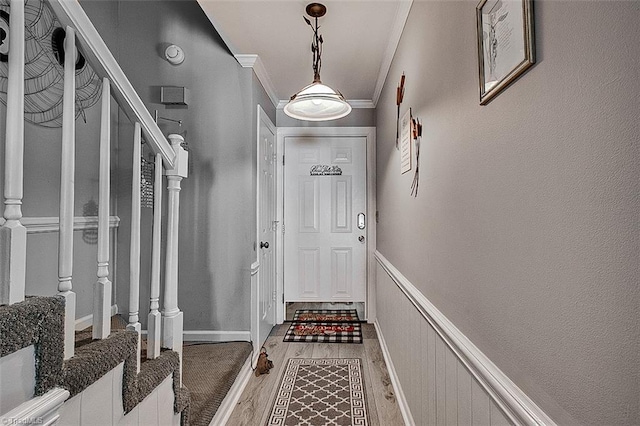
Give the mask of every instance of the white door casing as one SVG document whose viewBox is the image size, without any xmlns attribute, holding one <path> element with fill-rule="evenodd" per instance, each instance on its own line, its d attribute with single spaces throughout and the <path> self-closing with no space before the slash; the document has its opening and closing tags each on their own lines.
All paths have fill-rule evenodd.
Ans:
<svg viewBox="0 0 640 426">
<path fill-rule="evenodd" d="M 284 175 L 284 219 L 286 228 L 284 239 L 284 276 L 285 302 L 315 301 L 322 302 L 365 302 L 366 293 L 366 138 L 362 137 L 294 137 L 287 139 L 284 149 L 286 161 Z M 359 228 L 358 217 L 363 220 Z"/>
<path fill-rule="evenodd" d="M 257 267 L 252 268 L 255 285 L 252 289 L 252 335 L 256 352 L 265 341 L 276 321 L 276 261 L 275 238 L 277 225 L 276 216 L 276 128 L 262 108 L 258 104 L 257 144 L 257 232 L 256 237 Z"/>
<path fill-rule="evenodd" d="M 283 225 L 276 235 L 277 269 L 277 323 L 283 323 L 285 318 L 284 287 L 284 235 L 286 230 L 283 223 L 284 209 L 284 148 L 289 138 L 304 137 L 364 137 L 366 141 L 366 195 L 367 203 L 366 208 L 367 220 L 365 232 L 365 242 L 367 254 L 367 275 L 366 286 L 365 319 L 369 322 L 374 322 L 376 318 L 375 309 L 375 286 L 370 283 L 375 283 L 376 263 L 374 255 L 376 247 L 376 224 L 375 220 L 376 202 L 376 163 L 375 150 L 376 140 L 375 135 L 376 131 L 375 127 L 279 127 L 277 131 L 277 146 L 278 158 L 276 176 L 277 174 L 277 218 Z"/>
</svg>

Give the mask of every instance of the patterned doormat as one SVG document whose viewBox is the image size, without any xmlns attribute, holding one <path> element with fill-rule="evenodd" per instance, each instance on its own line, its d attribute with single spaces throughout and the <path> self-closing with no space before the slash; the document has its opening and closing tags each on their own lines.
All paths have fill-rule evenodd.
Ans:
<svg viewBox="0 0 640 426">
<path fill-rule="evenodd" d="M 289 359 L 278 390 L 267 425 L 369 425 L 365 396 L 365 391 L 360 359 L 304 359 L 294 358 Z"/>
<path fill-rule="evenodd" d="M 305 309 L 303 310 L 296 310 L 293 319 L 294 322 L 358 322 L 359 320 L 356 309 L 332 310 L 314 309 Z"/>
<path fill-rule="evenodd" d="M 362 331 L 360 322 L 347 323 L 345 322 L 293 322 L 285 334 L 283 342 L 308 342 L 331 343 L 362 343 Z"/>
</svg>

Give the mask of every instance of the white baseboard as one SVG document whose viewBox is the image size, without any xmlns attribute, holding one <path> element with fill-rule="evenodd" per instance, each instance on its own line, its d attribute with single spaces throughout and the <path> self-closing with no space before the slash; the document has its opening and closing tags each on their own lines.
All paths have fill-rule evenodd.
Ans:
<svg viewBox="0 0 640 426">
<path fill-rule="evenodd" d="M 242 341 L 251 342 L 251 335 L 250 331 L 223 331 L 201 330 L 190 331 L 186 329 L 183 333 L 183 341 L 212 342 L 219 342 Z"/>
<path fill-rule="evenodd" d="M 385 362 L 396 397 L 405 425 L 413 426 L 415 425 L 408 403 L 401 386 L 387 346 L 378 322 L 377 319 L 374 323 L 378 339 L 383 355 Z"/>
<path fill-rule="evenodd" d="M 210 423 L 210 426 L 219 426 L 226 425 L 244 390 L 253 372 L 251 364 L 252 360 L 249 356 L 246 361 L 229 391 L 219 407 Z"/>
<path fill-rule="evenodd" d="M 83 317 L 76 319 L 75 328 L 78 332 L 78 330 L 82 330 L 92 325 L 93 321 L 93 314 L 90 314 Z M 111 316 L 112 316 L 118 313 L 118 309 L 117 305 L 112 305 L 111 310 Z"/>
</svg>

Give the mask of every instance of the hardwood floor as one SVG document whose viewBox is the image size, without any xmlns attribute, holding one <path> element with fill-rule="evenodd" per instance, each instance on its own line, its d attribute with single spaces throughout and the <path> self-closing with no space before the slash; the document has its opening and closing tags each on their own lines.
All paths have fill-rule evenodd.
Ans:
<svg viewBox="0 0 640 426">
<path fill-rule="evenodd" d="M 290 322 L 274 327 L 265 344 L 269 357 L 274 362 L 274 367 L 269 374 L 251 377 L 226 425 L 233 426 L 252 426 L 263 425 L 267 422 L 280 379 L 287 360 L 291 358 L 360 358 L 362 361 L 367 403 L 369 415 L 369 424 L 373 426 L 394 426 L 404 424 L 402 417 L 378 341 L 373 324 L 363 324 L 363 344 L 307 343 L 288 343 L 282 341 Z"/>
</svg>

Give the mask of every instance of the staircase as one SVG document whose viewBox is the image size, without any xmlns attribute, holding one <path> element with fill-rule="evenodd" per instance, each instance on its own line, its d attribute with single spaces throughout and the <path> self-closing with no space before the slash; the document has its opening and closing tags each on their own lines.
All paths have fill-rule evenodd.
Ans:
<svg viewBox="0 0 640 426">
<path fill-rule="evenodd" d="M 188 424 L 189 395 L 181 384 L 183 315 L 178 306 L 178 260 L 179 194 L 182 179 L 187 177 L 187 152 L 182 148 L 183 138 L 177 135 L 164 136 L 124 73 L 78 2 L 66 0 L 44 0 L 65 32 L 63 69 L 64 75 L 63 113 L 61 139 L 59 215 L 56 219 L 58 235 L 57 282 L 46 297 L 26 297 L 27 255 L 31 242 L 25 225 L 30 219 L 23 217 L 24 183 L 25 145 L 24 129 L 25 61 L 25 26 L 32 15 L 31 10 L 39 1 L 10 0 L 8 9 L 9 29 L 8 75 L 4 153 L 4 205 L 0 226 L 0 324 L 1 420 L 7 424 L 55 424 L 61 414 L 67 423 L 95 424 L 122 421 L 132 424 Z M 76 181 L 76 64 L 79 51 L 100 78 L 102 86 L 99 143 L 99 197 L 98 201 L 96 279 L 93 290 L 91 335 L 76 332 L 78 304 L 74 284 L 74 196 Z M 110 228 L 111 112 L 113 101 L 127 117 L 133 126 L 131 193 L 129 281 L 129 300 L 124 329 L 112 327 L 113 291 L 110 276 Z M 149 293 L 145 363 L 141 364 L 140 279 L 141 251 L 141 158 L 144 153 L 153 157 L 154 171 L 151 266 Z M 143 414 L 145 404 L 153 406 L 155 400 L 154 419 Z M 165 288 L 161 296 L 161 274 Z M 161 215 L 166 208 L 166 221 Z M 163 182 L 166 176 L 166 194 Z"/>
</svg>

